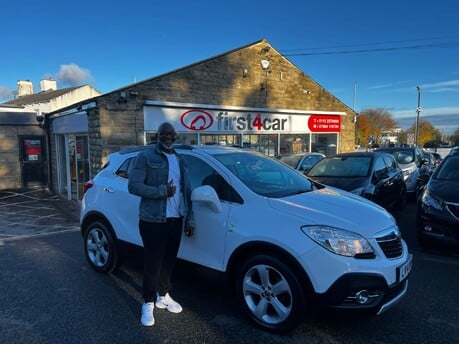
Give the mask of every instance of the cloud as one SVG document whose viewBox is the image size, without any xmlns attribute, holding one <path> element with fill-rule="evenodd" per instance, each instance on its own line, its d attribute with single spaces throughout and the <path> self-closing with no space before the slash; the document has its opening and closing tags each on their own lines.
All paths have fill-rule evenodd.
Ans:
<svg viewBox="0 0 459 344">
<path fill-rule="evenodd" d="M 63 84 L 72 85 L 72 86 L 79 85 L 84 83 L 91 82 L 93 78 L 89 70 L 81 67 L 76 64 L 67 64 L 65 65 L 60 65 L 60 70 L 56 77 L 57 81 Z"/>
<path fill-rule="evenodd" d="M 421 115 L 423 114 L 436 115 L 459 115 L 459 107 L 437 107 L 435 108 L 422 108 Z M 401 118 L 406 117 L 410 117 L 416 114 L 415 110 L 413 109 L 409 109 L 411 110 L 406 110 L 394 111 L 393 114 L 394 117 Z"/>
<path fill-rule="evenodd" d="M 0 86 L 0 99 L 11 99 L 13 96 L 12 90 L 6 87 L 2 86 Z"/>
<path fill-rule="evenodd" d="M 424 89 L 429 89 L 444 88 L 454 87 L 459 87 L 459 80 L 448 80 L 450 81 L 445 81 L 434 83 L 427 84 L 421 85 L 421 88 Z"/>
<path fill-rule="evenodd" d="M 380 85 L 370 86 L 366 89 L 370 90 L 374 90 L 388 88 L 393 87 L 393 84 L 384 84 Z"/>
<path fill-rule="evenodd" d="M 434 83 L 424 84 L 419 85 L 421 89 L 422 92 L 436 93 L 445 92 L 455 92 L 453 93 L 459 92 L 459 80 L 449 80 L 447 81 L 442 81 Z M 416 88 L 413 86 L 410 87 L 400 88 L 393 91 L 402 92 L 413 92 Z"/>
</svg>

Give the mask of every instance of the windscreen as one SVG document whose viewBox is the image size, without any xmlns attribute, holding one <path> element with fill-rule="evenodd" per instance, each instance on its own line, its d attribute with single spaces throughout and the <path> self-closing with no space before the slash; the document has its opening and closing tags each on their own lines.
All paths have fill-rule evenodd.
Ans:
<svg viewBox="0 0 459 344">
<path fill-rule="evenodd" d="M 312 191 L 314 186 L 304 175 L 265 155 L 254 152 L 232 152 L 234 153 L 217 154 L 213 156 L 227 168 L 243 183 L 251 190 L 256 193 L 263 196 L 275 198 L 280 198 L 295 194 Z"/>
<path fill-rule="evenodd" d="M 311 170 L 306 174 L 310 177 L 341 177 L 345 178 L 356 177 L 364 177 L 368 175 L 370 171 L 371 161 L 371 157 L 365 157 L 333 157 L 325 158 L 315 164 Z"/>
</svg>

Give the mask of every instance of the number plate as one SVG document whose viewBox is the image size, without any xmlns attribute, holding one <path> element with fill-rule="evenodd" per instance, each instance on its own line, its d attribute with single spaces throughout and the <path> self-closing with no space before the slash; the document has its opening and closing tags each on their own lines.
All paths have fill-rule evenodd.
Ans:
<svg viewBox="0 0 459 344">
<path fill-rule="evenodd" d="M 405 279 L 409 274 L 411 270 L 413 262 L 413 258 L 412 254 L 410 254 L 407 262 L 405 263 L 401 266 L 397 268 L 398 276 L 398 281 L 401 281 Z"/>
</svg>

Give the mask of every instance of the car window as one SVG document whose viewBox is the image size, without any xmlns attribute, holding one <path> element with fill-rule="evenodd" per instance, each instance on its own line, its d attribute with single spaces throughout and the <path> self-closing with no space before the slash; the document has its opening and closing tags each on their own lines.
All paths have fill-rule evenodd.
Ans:
<svg viewBox="0 0 459 344">
<path fill-rule="evenodd" d="M 397 170 L 397 163 L 393 157 L 389 155 L 384 155 L 383 158 L 387 167 L 387 168 L 389 172 L 393 172 Z"/>
<path fill-rule="evenodd" d="M 415 161 L 415 157 L 413 152 L 409 150 L 403 150 L 399 151 L 393 151 L 392 154 L 395 158 L 398 163 L 401 164 L 406 164 L 411 163 Z"/>
<path fill-rule="evenodd" d="M 121 165 L 115 173 L 117 175 L 122 178 L 129 178 L 129 174 L 134 164 L 133 163 L 135 157 L 131 157 L 131 158 L 126 159 Z"/>
<path fill-rule="evenodd" d="M 186 162 L 192 190 L 193 189 L 202 185 L 209 185 L 214 188 L 220 200 L 225 201 L 242 204 L 243 201 L 240 195 L 236 192 L 232 186 L 228 184 L 222 176 L 205 162 L 196 157 L 188 155 L 182 155 L 182 157 Z"/>
<path fill-rule="evenodd" d="M 459 181 L 459 156 L 455 156 L 447 159 L 443 161 L 437 169 L 435 175 L 434 179 L 453 181 Z"/>
<path fill-rule="evenodd" d="M 281 157 L 280 156 L 279 160 L 290 166 L 294 168 L 298 165 L 298 163 L 302 157 L 301 155 L 286 155 Z"/>
<path fill-rule="evenodd" d="M 307 155 L 309 156 L 305 156 L 303 160 L 299 169 L 303 171 L 309 170 L 316 162 L 322 159 L 322 156 L 318 155 Z"/>
<path fill-rule="evenodd" d="M 278 198 L 300 193 L 311 191 L 313 190 L 313 184 L 299 172 L 292 169 L 265 155 L 253 152 L 249 153 L 243 152 L 234 152 L 227 154 L 217 154 L 213 155 L 216 159 L 232 172 L 238 179 L 254 192 L 262 196 Z"/>
<path fill-rule="evenodd" d="M 307 175 L 311 177 L 366 177 L 369 173 L 371 158 L 362 156 L 358 157 L 348 157 L 335 157 L 325 158 L 316 163 Z"/>
<path fill-rule="evenodd" d="M 375 162 L 374 170 L 375 170 L 376 175 L 378 175 L 385 172 L 387 169 L 384 161 L 382 157 L 378 157 Z"/>
</svg>

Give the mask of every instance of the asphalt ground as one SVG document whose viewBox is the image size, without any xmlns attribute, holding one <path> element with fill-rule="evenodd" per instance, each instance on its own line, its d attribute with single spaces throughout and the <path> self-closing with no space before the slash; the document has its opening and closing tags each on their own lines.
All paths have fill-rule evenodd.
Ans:
<svg viewBox="0 0 459 344">
<path fill-rule="evenodd" d="M 63 199 L 52 193 L 47 189 L 24 189 L 20 190 L 0 190 L 0 242 L 27 238 L 25 237 L 42 236 L 65 231 L 77 231 L 79 228 L 79 215 L 80 205 L 75 201 L 71 201 Z"/>
</svg>

